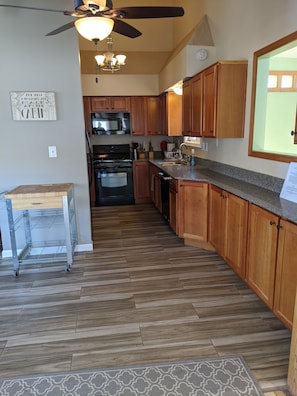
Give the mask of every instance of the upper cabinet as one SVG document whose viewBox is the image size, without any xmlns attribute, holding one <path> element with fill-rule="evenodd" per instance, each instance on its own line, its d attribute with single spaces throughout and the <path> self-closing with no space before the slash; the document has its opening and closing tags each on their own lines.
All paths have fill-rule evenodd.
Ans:
<svg viewBox="0 0 297 396">
<path fill-rule="evenodd" d="M 93 96 L 95 97 L 90 97 L 91 105 L 91 112 L 130 112 L 130 97 L 126 97 L 122 96 L 118 97 L 111 97 L 97 96 Z"/>
<path fill-rule="evenodd" d="M 238 138 L 243 137 L 244 131 L 244 125 L 246 98 L 247 61 L 221 61 L 206 69 L 189 80 L 185 82 L 184 86 L 183 109 L 183 135 L 222 138 Z"/>
<path fill-rule="evenodd" d="M 170 91 L 165 93 L 160 96 L 160 119 L 161 127 L 160 127 L 162 135 L 173 136 L 182 136 L 182 96 Z"/>
<path fill-rule="evenodd" d="M 183 135 L 188 136 L 192 136 L 192 80 L 189 79 L 184 81 L 183 86 L 182 109 L 182 131 Z"/>
<path fill-rule="evenodd" d="M 157 135 L 161 134 L 160 121 L 160 98 L 157 96 L 131 96 L 131 123 L 132 135 L 136 136 L 151 135 Z"/>
</svg>

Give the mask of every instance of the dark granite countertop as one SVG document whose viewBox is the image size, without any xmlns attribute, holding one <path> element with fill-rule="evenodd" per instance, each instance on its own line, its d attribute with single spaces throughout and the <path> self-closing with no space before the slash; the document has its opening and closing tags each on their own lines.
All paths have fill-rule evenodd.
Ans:
<svg viewBox="0 0 297 396">
<path fill-rule="evenodd" d="M 244 180 L 240 180 L 214 171 L 203 166 L 196 165 L 194 168 L 187 165 L 176 164 L 172 165 L 164 165 L 164 161 L 156 160 L 151 160 L 150 162 L 155 165 L 175 179 L 179 179 L 193 181 L 198 181 L 207 182 L 217 186 L 244 199 L 283 218 L 291 221 L 297 224 L 297 204 L 280 198 L 279 193 L 256 185 L 248 182 Z"/>
</svg>

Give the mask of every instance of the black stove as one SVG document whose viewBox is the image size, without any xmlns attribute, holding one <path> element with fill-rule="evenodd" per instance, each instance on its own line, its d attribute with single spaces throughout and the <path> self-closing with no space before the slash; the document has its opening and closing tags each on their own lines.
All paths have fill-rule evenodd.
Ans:
<svg viewBox="0 0 297 396">
<path fill-rule="evenodd" d="M 93 160 L 96 188 L 96 206 L 130 204 L 134 204 L 133 175 L 133 164 L 131 152 L 129 144 L 120 144 L 116 145 L 93 145 Z"/>
<path fill-rule="evenodd" d="M 116 161 L 119 162 L 123 161 L 126 162 L 132 162 L 132 158 L 131 154 L 130 145 L 128 144 L 119 144 L 117 145 L 94 145 L 93 148 L 93 157 L 94 163 L 104 163 L 102 162 L 111 163 Z"/>
</svg>

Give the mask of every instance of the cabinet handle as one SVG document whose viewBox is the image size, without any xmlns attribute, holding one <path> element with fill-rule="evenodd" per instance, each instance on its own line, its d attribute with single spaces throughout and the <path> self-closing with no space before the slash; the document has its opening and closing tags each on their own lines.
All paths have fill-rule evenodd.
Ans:
<svg viewBox="0 0 297 396">
<path fill-rule="evenodd" d="M 271 226 L 277 224 L 273 221 L 270 221 L 269 223 Z"/>
<path fill-rule="evenodd" d="M 277 225 L 277 229 L 279 230 L 283 228 L 281 225 Z"/>
<path fill-rule="evenodd" d="M 297 132 L 295 131 L 291 131 L 291 136 L 293 136 L 297 135 Z"/>
</svg>

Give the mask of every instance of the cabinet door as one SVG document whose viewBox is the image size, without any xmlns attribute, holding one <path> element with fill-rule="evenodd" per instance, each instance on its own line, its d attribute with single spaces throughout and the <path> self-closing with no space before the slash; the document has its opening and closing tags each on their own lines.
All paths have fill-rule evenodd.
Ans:
<svg viewBox="0 0 297 396">
<path fill-rule="evenodd" d="M 217 83 L 216 102 L 215 125 L 215 136 L 219 138 L 238 138 L 243 137 L 244 131 L 244 127 L 246 96 L 246 84 L 247 66 L 245 62 L 239 62 L 235 63 L 229 62 L 222 62 L 217 65 Z"/>
<path fill-rule="evenodd" d="M 294 308 L 294 304 L 296 292 L 297 280 L 297 226 L 287 221 L 281 220 L 280 223 L 278 250 L 277 260 L 276 279 L 275 293 L 274 312 L 288 327 L 292 328 Z"/>
<path fill-rule="evenodd" d="M 207 227 L 208 211 L 208 183 L 192 182 L 184 180 L 180 182 L 179 191 L 179 202 L 180 224 L 180 237 L 184 238 L 187 245 L 187 240 L 191 240 L 191 243 L 197 241 L 207 242 L 207 233 L 208 225 Z"/>
<path fill-rule="evenodd" d="M 91 111 L 94 112 L 108 111 L 110 110 L 110 106 L 109 97 L 105 97 L 101 96 L 103 97 L 91 97 Z"/>
<path fill-rule="evenodd" d="M 155 96 L 157 97 L 146 97 L 144 98 L 146 106 L 146 113 L 145 111 L 146 119 L 146 134 L 149 135 L 159 135 L 161 130 L 160 125 L 160 101 L 159 97 Z"/>
<path fill-rule="evenodd" d="M 224 192 L 223 195 L 227 198 L 223 200 L 227 203 L 226 210 L 226 229 L 225 250 L 224 259 L 237 274 L 243 278 L 245 278 L 247 238 L 248 207 L 248 202 L 232 194 Z"/>
<path fill-rule="evenodd" d="M 183 88 L 182 109 L 182 131 L 183 135 L 188 136 L 190 136 L 192 132 L 192 87 L 191 80 L 190 80 L 183 82 Z"/>
<path fill-rule="evenodd" d="M 149 172 L 149 162 L 147 161 L 134 161 L 133 166 L 133 173 L 134 189 L 134 193 L 135 203 L 139 203 L 146 202 L 150 201 L 150 195 Z"/>
<path fill-rule="evenodd" d="M 202 81 L 202 74 L 200 73 L 193 78 L 192 83 L 192 136 L 202 136 Z"/>
<path fill-rule="evenodd" d="M 225 253 L 226 226 L 226 199 L 227 197 L 223 190 L 217 187 L 212 185 L 210 188 L 209 197 L 210 195 L 209 216 L 209 241 L 220 255 L 224 257 Z"/>
<path fill-rule="evenodd" d="M 84 117 L 85 123 L 85 128 L 90 137 L 92 133 L 91 114 L 91 98 L 86 96 L 84 97 L 83 98 Z"/>
<path fill-rule="evenodd" d="M 138 97 L 134 96 L 136 97 L 131 97 L 131 123 L 132 135 L 137 136 L 145 135 L 145 118 L 146 118 L 144 97 Z"/>
<path fill-rule="evenodd" d="M 159 173 L 160 169 L 154 165 L 150 164 L 150 181 L 149 179 L 150 187 L 151 199 L 157 209 L 161 212 L 162 207 L 161 196 L 161 179 Z"/>
<path fill-rule="evenodd" d="M 130 112 L 130 97 L 126 97 L 122 96 L 124 97 L 110 97 L 110 110 L 113 111 L 126 112 Z"/>
<path fill-rule="evenodd" d="M 171 179 L 170 182 L 169 200 L 169 204 L 170 216 L 169 215 L 170 221 L 170 225 L 174 232 L 178 235 L 179 222 L 178 217 L 179 212 L 178 207 L 178 181 L 175 179 Z"/>
<path fill-rule="evenodd" d="M 165 110 L 166 124 L 167 128 L 165 133 L 169 136 L 182 136 L 182 95 L 178 95 L 173 92 L 168 92 L 166 95 L 166 106 Z"/>
<path fill-rule="evenodd" d="M 250 204 L 249 211 L 248 238 L 247 261 L 247 268 L 246 279 L 248 284 L 272 310 L 273 305 L 275 281 L 276 257 L 278 232 L 277 228 L 279 217 L 253 204 Z"/>
<path fill-rule="evenodd" d="M 203 72 L 203 136 L 208 137 L 215 137 L 215 118 L 216 104 L 217 72 L 217 66 L 215 65 Z"/>
<path fill-rule="evenodd" d="M 91 97 L 91 108 L 92 112 L 117 112 L 115 111 L 124 112 L 129 112 L 130 110 L 130 97 L 111 97 L 97 96 L 95 97 Z"/>
</svg>

